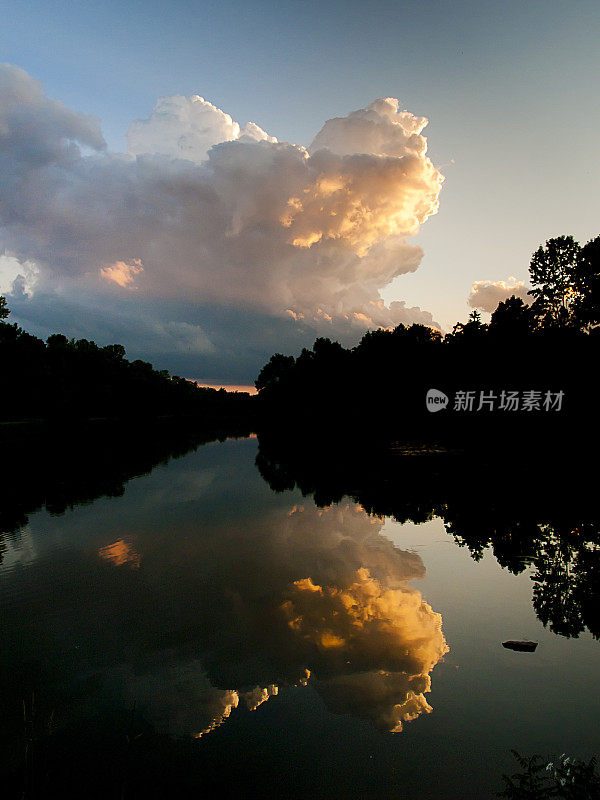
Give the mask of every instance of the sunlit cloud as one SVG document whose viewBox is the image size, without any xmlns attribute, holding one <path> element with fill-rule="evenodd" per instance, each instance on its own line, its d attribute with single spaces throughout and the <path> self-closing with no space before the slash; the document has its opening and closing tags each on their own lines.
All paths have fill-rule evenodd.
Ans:
<svg viewBox="0 0 600 800">
<path fill-rule="evenodd" d="M 526 285 L 524 281 L 518 281 L 512 276 L 506 281 L 477 281 L 472 284 L 471 292 L 468 298 L 468 303 L 471 307 L 480 309 L 491 313 L 496 310 L 499 303 L 504 301 L 513 295 L 522 300 L 527 304 L 531 304 L 531 296 L 527 294 L 530 287 Z"/>
<path fill-rule="evenodd" d="M 4 64 L 0 69 L 0 163 L 4 177 L 0 189 L 0 248 L 20 263 L 36 264 L 35 294 L 51 307 L 52 293 L 77 305 L 109 292 L 111 286 L 136 291 L 136 305 L 122 306 L 119 314 L 129 314 L 132 333 L 144 304 L 153 303 L 152 313 L 163 326 L 176 322 L 196 323 L 189 315 L 195 304 L 236 311 L 238 315 L 262 314 L 301 325 L 302 335 L 311 338 L 322 329 L 335 336 L 355 335 L 365 328 L 415 322 L 436 324 L 429 313 L 401 302 L 384 304 L 379 291 L 399 275 L 417 270 L 424 253 L 407 241 L 438 208 L 443 177 L 427 156 L 426 120 L 402 109 L 398 101 L 387 97 L 340 118 L 329 120 L 308 147 L 278 141 L 254 123 L 241 124 L 199 95 L 162 97 L 148 117 L 130 124 L 127 154 L 107 152 L 97 118 L 76 113 L 44 94 L 41 84 L 19 68 Z M 32 300 L 29 316 L 42 312 Z M 181 318 L 170 316 L 176 306 Z"/>
<path fill-rule="evenodd" d="M 152 153 L 189 160 L 198 163 L 204 161 L 210 148 L 221 142 L 240 140 L 245 141 L 268 141 L 274 144 L 278 140 L 270 136 L 252 121 L 242 127 L 229 115 L 199 95 L 190 96 L 174 95 L 159 98 L 150 116 L 146 119 L 132 122 L 126 135 L 128 152 L 133 155 Z"/>
<path fill-rule="evenodd" d="M 350 714 L 369 720 L 381 730 L 399 732 L 406 722 L 433 710 L 426 696 L 431 690 L 431 673 L 449 649 L 442 631 L 442 620 L 411 582 L 426 574 L 418 554 L 397 549 L 381 532 L 383 519 L 370 516 L 356 503 L 344 503 L 320 509 L 312 504 L 295 505 L 244 529 L 244 543 L 221 530 L 219 536 L 220 553 L 226 554 L 218 580 L 211 584 L 220 597 L 236 597 L 231 613 L 219 614 L 218 638 L 211 638 L 209 663 L 203 668 L 177 667 L 187 678 L 178 678 L 179 703 L 185 688 L 185 717 L 180 721 L 198 736 L 205 735 L 228 720 L 241 703 L 253 711 L 289 687 L 310 684 L 334 713 Z M 208 543 L 209 552 L 214 556 L 215 543 Z"/>
<path fill-rule="evenodd" d="M 194 734 L 194 738 L 200 738 L 204 735 L 214 730 L 230 717 L 233 710 L 239 706 L 239 695 L 237 691 L 233 690 L 226 690 L 219 694 L 213 702 L 213 707 L 217 706 L 213 712 L 215 714 L 207 727 L 200 731 Z"/>
<path fill-rule="evenodd" d="M 301 195 L 289 198 L 285 212 L 280 218 L 281 224 L 290 231 L 288 240 L 294 247 L 307 248 L 326 240 L 340 240 L 360 257 L 366 256 L 374 244 L 392 237 L 408 237 L 416 234 L 421 224 L 438 209 L 438 197 L 442 182 L 441 177 L 432 165 L 425 169 L 422 157 L 410 154 L 395 158 L 369 155 L 335 156 L 328 149 L 314 153 L 309 162 L 319 170 L 314 182 L 303 188 Z"/>
<path fill-rule="evenodd" d="M 225 722 L 231 715 L 234 709 L 238 708 L 240 701 L 240 692 L 235 690 L 226 690 L 216 696 L 213 702 L 214 715 L 209 725 L 204 729 L 194 734 L 194 738 L 200 738 L 204 735 L 214 730 Z M 253 689 L 243 693 L 243 699 L 249 711 L 254 711 L 261 705 L 272 697 L 278 695 L 278 686 L 271 684 L 264 688 L 257 686 Z"/>
<path fill-rule="evenodd" d="M 295 581 L 288 601 L 281 606 L 289 628 L 299 637 L 314 644 L 324 660 L 321 666 L 322 676 L 316 668 L 316 681 L 326 702 L 342 713 L 352 713 L 369 718 L 379 727 L 394 732 L 402 731 L 402 723 L 433 710 L 423 695 L 431 689 L 430 672 L 449 650 L 441 630 L 442 620 L 412 587 L 391 588 L 371 576 L 370 571 L 364 567 L 357 570 L 353 581 L 347 586 L 332 585 L 324 587 L 316 584 L 309 578 Z M 353 667 L 339 670 L 342 664 Z M 375 663 L 381 668 L 368 669 Z"/>
<path fill-rule="evenodd" d="M 136 276 L 143 272 L 143 268 L 141 260 L 134 260 L 128 264 L 122 261 L 117 261 L 112 265 L 100 269 L 100 276 L 106 280 L 111 281 L 124 288 L 133 284 Z"/>
<path fill-rule="evenodd" d="M 256 710 L 259 706 L 270 698 L 278 694 L 278 687 L 272 684 L 264 688 L 257 686 L 253 689 L 243 694 L 248 710 L 252 711 Z"/>
<path fill-rule="evenodd" d="M 403 730 L 403 724 L 415 719 L 423 713 L 431 713 L 433 710 L 424 695 L 431 690 L 431 681 L 429 675 L 410 675 L 403 671 L 396 672 L 381 670 L 380 671 L 343 675 L 325 681 L 322 688 L 325 700 L 330 709 L 336 713 L 351 714 L 372 720 L 376 726 L 382 730 L 397 733 Z"/>
<path fill-rule="evenodd" d="M 83 640 L 82 650 L 73 654 L 65 680 L 95 672 L 103 677 L 97 688 L 99 703 L 107 699 L 103 692 L 117 693 L 124 707 L 135 708 L 157 730 L 180 736 L 205 736 L 232 718 L 240 707 L 264 714 L 289 687 L 310 685 L 332 712 L 364 718 L 383 731 L 399 731 L 407 721 L 430 711 L 431 675 L 447 650 L 441 619 L 414 584 L 425 575 L 425 567 L 418 553 L 398 549 L 382 532 L 383 519 L 369 515 L 351 500 L 320 509 L 309 501 L 285 504 L 281 498 L 258 514 L 229 503 L 226 513 L 203 523 L 193 511 L 169 528 L 170 558 L 164 559 L 164 538 L 158 529 L 146 530 L 143 557 L 127 537 L 98 542 L 92 551 L 75 547 L 79 558 L 72 573 L 74 596 L 81 597 L 93 619 L 111 619 L 99 648 L 96 634 Z M 231 462 L 224 458 L 221 469 L 177 476 L 148 497 L 144 514 L 150 520 L 162 506 L 171 508 L 175 499 L 193 506 L 210 485 L 219 494 Z M 43 626 L 44 663 L 61 663 L 62 639 L 50 626 L 55 623 L 41 614 L 41 622 L 27 626 L 27 636 L 40 639 L 39 623 Z M 60 627 L 79 631 L 83 621 L 78 603 L 60 620 Z M 122 641 L 129 641 L 134 656 L 129 664 L 122 661 Z M 98 585 L 89 586 L 90 560 Z M 202 524 L 202 536 L 191 535 L 196 524 Z"/>
<path fill-rule="evenodd" d="M 141 715 L 163 732 L 179 736 L 184 735 L 199 738 L 213 731 L 229 719 L 241 701 L 239 692 L 234 689 L 224 689 L 213 686 L 200 660 L 194 659 L 179 660 L 173 652 L 163 652 L 159 659 L 151 658 L 138 664 L 117 662 L 107 673 L 107 679 L 113 685 L 120 686 L 123 702 L 129 707 L 135 706 Z"/>
</svg>

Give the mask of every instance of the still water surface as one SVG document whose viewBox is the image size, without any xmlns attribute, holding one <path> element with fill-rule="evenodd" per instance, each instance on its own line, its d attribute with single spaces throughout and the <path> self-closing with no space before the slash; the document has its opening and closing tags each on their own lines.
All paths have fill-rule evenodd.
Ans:
<svg viewBox="0 0 600 800">
<path fill-rule="evenodd" d="M 501 568 L 490 551 L 477 563 L 453 541 L 439 517 L 419 525 L 371 516 L 350 499 L 323 509 L 297 491 L 272 492 L 255 467 L 256 439 L 212 443 L 128 482 L 123 497 L 98 499 L 54 517 L 44 510 L 31 515 L 25 528 L 5 539 L 0 574 L 4 726 L 2 770 L 14 775 L 23 757 L 24 721 L 36 730 L 28 738 L 64 742 L 51 757 L 81 763 L 84 777 L 120 787 L 115 796 L 150 796 L 162 783 L 185 796 L 293 798 L 489 798 L 502 787 L 501 773 L 514 771 L 509 750 L 589 756 L 600 751 L 598 644 L 587 632 L 576 638 L 559 637 L 543 627 L 533 611 L 530 572 L 514 575 Z M 530 639 L 540 642 L 536 653 L 518 653 L 501 648 L 505 639 Z M 49 766 L 46 781 L 66 770 Z"/>
</svg>

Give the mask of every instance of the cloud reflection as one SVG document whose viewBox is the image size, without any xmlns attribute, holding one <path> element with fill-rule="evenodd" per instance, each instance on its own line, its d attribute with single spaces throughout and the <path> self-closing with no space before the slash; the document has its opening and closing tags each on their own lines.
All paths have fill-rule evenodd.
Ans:
<svg viewBox="0 0 600 800">
<path fill-rule="evenodd" d="M 307 516 L 326 526 L 331 523 L 330 532 L 338 535 L 344 531 L 344 522 L 351 521 L 354 535 L 368 525 L 368 534 L 361 547 L 363 566 L 348 573 L 345 565 L 319 584 L 309 577 L 294 581 L 289 588 L 289 598 L 280 606 L 290 634 L 296 638 L 314 671 L 316 688 L 332 711 L 352 714 L 370 719 L 380 728 L 392 731 L 402 730 L 402 723 L 432 710 L 423 695 L 431 689 L 430 672 L 448 650 L 442 631 L 442 619 L 406 581 L 423 574 L 420 559 L 415 554 L 397 550 L 379 533 L 381 521 L 373 534 L 372 520 L 362 509 L 346 507 L 341 513 L 338 506 L 331 515 L 311 509 Z"/>
<path fill-rule="evenodd" d="M 98 551 L 100 558 L 111 563 L 115 566 L 119 566 L 128 565 L 134 568 L 139 568 L 141 559 L 140 555 L 136 552 L 132 546 L 122 539 L 119 539 L 111 544 L 101 548 Z"/>
<path fill-rule="evenodd" d="M 174 735 L 203 736 L 242 713 L 263 713 L 287 687 L 308 685 L 332 712 L 367 719 L 383 731 L 400 731 L 405 722 L 432 710 L 425 696 L 431 689 L 430 673 L 447 651 L 440 615 L 429 606 L 411 582 L 425 575 L 425 566 L 417 553 L 397 549 L 381 532 L 383 519 L 369 516 L 361 506 L 346 503 L 319 508 L 307 499 L 295 505 L 276 495 L 260 496 L 252 505 L 231 504 L 230 461 L 212 468 L 211 501 L 185 468 L 186 483 L 172 467 L 169 486 L 176 486 L 176 504 L 171 503 L 160 474 L 153 489 L 123 497 L 115 520 L 103 515 L 103 526 L 86 526 L 92 541 L 83 546 L 76 515 L 71 530 L 62 527 L 61 549 L 56 552 L 55 573 L 38 559 L 29 571 L 14 572 L 15 590 L 31 598 L 26 619 L 22 614 L 7 620 L 7 629 L 18 630 L 21 650 L 41 663 L 63 665 L 61 697 L 74 697 L 60 706 L 66 720 L 78 707 L 82 681 L 94 689 L 87 701 L 98 707 L 134 707 L 156 729 Z M 46 601 L 59 590 L 61 594 L 60 614 Z M 69 548 L 70 559 L 62 561 L 65 546 Z"/>
<path fill-rule="evenodd" d="M 397 549 L 381 532 L 382 520 L 368 516 L 360 506 L 338 505 L 323 510 L 306 503 L 282 509 L 256 527 L 246 526 L 245 538 L 253 547 L 243 552 L 243 577 L 233 564 L 228 580 L 213 588 L 223 597 L 234 597 L 230 612 L 222 617 L 211 645 L 215 649 L 205 663 L 212 685 L 237 685 L 234 703 L 230 690 L 222 689 L 222 703 L 202 734 L 226 721 L 242 699 L 251 711 L 278 692 L 278 685 L 311 685 L 332 712 L 368 719 L 382 731 L 400 732 L 404 723 L 432 710 L 424 695 L 431 690 L 431 671 L 448 650 L 440 617 L 408 581 L 425 576 L 425 568 L 418 554 Z"/>
</svg>

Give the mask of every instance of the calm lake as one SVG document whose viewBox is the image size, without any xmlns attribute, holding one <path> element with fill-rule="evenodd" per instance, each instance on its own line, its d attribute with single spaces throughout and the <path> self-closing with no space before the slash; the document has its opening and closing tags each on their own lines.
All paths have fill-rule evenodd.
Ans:
<svg viewBox="0 0 600 800">
<path fill-rule="evenodd" d="M 273 490 L 256 467 L 257 438 L 209 443 L 126 482 L 123 496 L 94 498 L 54 516 L 45 509 L 27 514 L 26 523 L 0 539 L 2 773 L 12 795 L 93 797 L 434 798 L 489 798 L 502 788 L 502 774 L 517 771 L 509 748 L 525 754 L 570 754 L 582 759 L 600 751 L 600 645 L 586 629 L 577 636 L 558 635 L 542 624 L 532 603 L 536 566 L 515 574 L 500 566 L 489 547 L 478 561 L 448 533 L 443 520 L 435 515 L 420 524 L 369 514 L 353 498 L 322 507 L 296 489 Z M 534 653 L 513 652 L 501 646 L 508 639 L 527 639 L 540 643 Z"/>
</svg>

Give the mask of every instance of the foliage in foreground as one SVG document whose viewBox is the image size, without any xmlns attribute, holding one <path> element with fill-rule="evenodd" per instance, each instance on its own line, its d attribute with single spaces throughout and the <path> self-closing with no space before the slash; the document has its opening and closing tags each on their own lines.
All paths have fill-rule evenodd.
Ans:
<svg viewBox="0 0 600 800">
<path fill-rule="evenodd" d="M 563 754 L 549 763 L 541 756 L 536 754 L 526 758 L 513 750 L 511 750 L 522 771 L 510 776 L 504 775 L 505 789 L 497 796 L 514 800 L 544 800 L 548 798 L 565 798 L 569 800 L 597 800 L 600 796 L 600 778 L 596 771 L 597 760 L 594 756 L 589 762 L 577 760 Z"/>
</svg>

